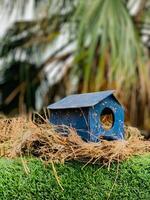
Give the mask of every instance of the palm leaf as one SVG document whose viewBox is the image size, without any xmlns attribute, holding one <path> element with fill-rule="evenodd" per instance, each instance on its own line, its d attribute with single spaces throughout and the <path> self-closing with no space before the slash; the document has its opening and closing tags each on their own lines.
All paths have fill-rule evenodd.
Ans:
<svg viewBox="0 0 150 200">
<path fill-rule="evenodd" d="M 86 91 L 89 89 L 88 84 L 89 86 L 92 73 L 96 80 L 95 87 L 100 88 L 103 82 L 101 74 L 105 74 L 105 71 L 108 71 L 109 81 L 111 84 L 114 80 L 118 88 L 122 87 L 129 89 L 135 82 L 138 78 L 137 70 L 141 71 L 142 64 L 141 66 L 138 61 L 143 62 L 142 53 L 143 47 L 141 43 L 141 40 L 131 18 L 124 2 L 119 0 L 113 1 L 107 1 L 96 0 L 94 1 L 81 1 L 80 5 L 77 9 L 75 18 L 78 20 L 78 15 L 83 19 L 77 22 L 78 38 L 78 52 L 77 56 L 79 57 L 82 51 L 85 51 L 85 48 L 88 48 L 87 56 L 84 69 L 84 90 Z M 99 52 L 99 63 L 97 67 L 96 74 L 93 73 L 93 64 L 95 57 L 95 51 Z M 104 63 L 104 58 L 108 51 L 110 61 L 107 63 L 106 58 Z M 97 50 L 97 44 L 100 39 L 100 44 Z M 98 78 L 101 77 L 101 79 Z"/>
</svg>

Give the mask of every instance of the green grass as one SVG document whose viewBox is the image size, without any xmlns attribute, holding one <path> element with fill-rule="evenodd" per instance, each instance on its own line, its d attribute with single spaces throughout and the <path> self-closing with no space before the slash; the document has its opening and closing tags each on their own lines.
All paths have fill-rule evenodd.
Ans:
<svg viewBox="0 0 150 200">
<path fill-rule="evenodd" d="M 150 155 L 146 155 L 141 157 L 135 157 L 119 165 L 118 177 L 117 174 L 117 165 L 113 165 L 109 171 L 104 167 L 100 169 L 100 166 L 93 165 L 89 165 L 82 169 L 83 165 L 76 162 L 68 163 L 64 165 L 55 165 L 56 170 L 60 179 L 61 184 L 64 189 L 63 192 L 57 182 L 53 172 L 51 164 L 44 166 L 40 160 L 29 158 L 27 165 L 31 172 L 27 175 L 25 172 L 24 168 L 20 159 L 11 160 L 9 159 L 0 159 L 0 200 L 26 200 L 30 199 L 43 200 L 48 200 L 46 199 L 54 200 L 58 199 L 59 200 L 97 200 L 106 199 L 112 189 L 109 199 L 122 199 L 130 200 L 135 199 L 150 200 Z"/>
</svg>

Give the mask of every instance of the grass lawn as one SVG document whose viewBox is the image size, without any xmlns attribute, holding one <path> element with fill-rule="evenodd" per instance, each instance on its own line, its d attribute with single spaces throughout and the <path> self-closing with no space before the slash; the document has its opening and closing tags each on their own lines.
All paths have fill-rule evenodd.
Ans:
<svg viewBox="0 0 150 200">
<path fill-rule="evenodd" d="M 150 200 L 150 155 L 141 156 L 135 157 L 123 163 L 118 166 L 114 164 L 109 170 L 105 167 L 100 168 L 100 166 L 93 165 L 89 165 L 82 169 L 83 164 L 76 162 L 68 163 L 64 165 L 57 164 L 55 167 L 58 176 L 63 190 L 61 188 L 58 183 L 54 174 L 55 174 L 51 164 L 45 166 L 40 160 L 33 158 L 26 158 L 28 168 L 25 170 L 21 161 L 21 159 L 15 159 L 13 160 L 1 158 L 0 161 L 0 200 L 30 200 L 28 199 L 45 200 L 49 199 L 52 200 L 72 200 L 88 200 L 115 199 L 120 200 L 118 199 L 135 200 L 133 199 Z M 31 171 L 28 175 L 26 172 L 28 169 Z"/>
</svg>

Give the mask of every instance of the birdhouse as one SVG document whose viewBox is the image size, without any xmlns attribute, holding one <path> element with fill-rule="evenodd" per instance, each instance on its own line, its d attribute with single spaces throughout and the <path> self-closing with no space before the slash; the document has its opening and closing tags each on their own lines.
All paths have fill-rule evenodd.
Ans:
<svg viewBox="0 0 150 200">
<path fill-rule="evenodd" d="M 84 140 L 88 141 L 97 142 L 102 138 L 110 140 L 123 139 L 124 137 L 124 110 L 122 106 L 113 94 L 114 92 L 112 89 L 107 91 L 97 92 L 93 93 L 77 94 L 66 97 L 59 101 L 55 103 L 48 106 L 48 109 L 50 109 L 50 123 L 57 125 L 64 125 L 75 128 L 77 132 Z"/>
</svg>

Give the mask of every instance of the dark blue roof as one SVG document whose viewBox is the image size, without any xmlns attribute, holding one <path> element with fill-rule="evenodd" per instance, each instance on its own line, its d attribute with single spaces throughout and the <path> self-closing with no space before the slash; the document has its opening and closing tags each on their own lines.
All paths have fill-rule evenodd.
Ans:
<svg viewBox="0 0 150 200">
<path fill-rule="evenodd" d="M 108 91 L 104 91 L 91 93 L 77 94 L 66 97 L 59 101 L 48 106 L 49 109 L 58 109 L 75 108 L 88 107 L 93 106 L 100 102 L 104 99 L 113 94 L 114 92 L 114 90 L 106 90 Z"/>
</svg>

